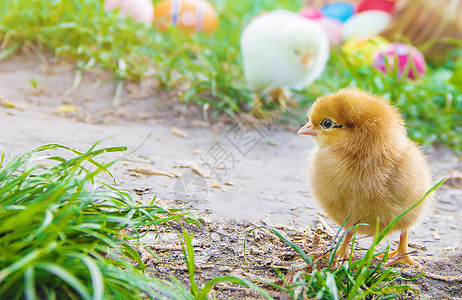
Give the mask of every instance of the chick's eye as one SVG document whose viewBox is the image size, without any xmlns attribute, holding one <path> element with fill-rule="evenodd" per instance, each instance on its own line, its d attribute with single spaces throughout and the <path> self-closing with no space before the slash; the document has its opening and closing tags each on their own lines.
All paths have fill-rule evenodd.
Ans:
<svg viewBox="0 0 462 300">
<path fill-rule="evenodd" d="M 320 125 L 324 128 L 323 129 L 327 130 L 331 129 L 336 125 L 335 122 L 334 122 L 330 119 L 324 119 L 321 123 Z"/>
</svg>

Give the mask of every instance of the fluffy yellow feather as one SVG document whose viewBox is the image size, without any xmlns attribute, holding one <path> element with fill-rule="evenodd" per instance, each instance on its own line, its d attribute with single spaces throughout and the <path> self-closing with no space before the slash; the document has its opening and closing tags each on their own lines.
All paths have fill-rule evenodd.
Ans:
<svg viewBox="0 0 462 300">
<path fill-rule="evenodd" d="M 356 89 L 344 89 L 336 93 L 319 98 L 313 105 L 308 115 L 309 121 L 297 133 L 313 136 L 320 147 L 313 155 L 309 169 L 313 193 L 326 214 L 340 225 L 349 217 L 345 229 L 359 222 L 370 226 L 359 226 L 358 232 L 368 234 L 374 234 L 378 220 L 381 230 L 400 214 L 420 200 L 431 187 L 431 176 L 429 166 L 424 155 L 416 144 L 408 139 L 405 126 L 398 109 L 384 99 Z M 407 229 L 417 221 L 431 199 L 426 199 L 423 203 L 401 218 L 393 230 L 401 230 L 400 243 L 397 250 L 389 255 L 400 257 L 389 264 L 403 262 L 415 265 L 419 265 L 407 255 Z M 337 254 L 343 258 L 347 255 L 347 247 L 354 233 L 350 230 Z"/>
</svg>

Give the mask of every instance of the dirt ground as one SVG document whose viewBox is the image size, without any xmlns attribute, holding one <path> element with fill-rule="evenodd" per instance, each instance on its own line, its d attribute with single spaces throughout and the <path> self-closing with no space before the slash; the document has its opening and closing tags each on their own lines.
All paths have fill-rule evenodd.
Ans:
<svg viewBox="0 0 462 300">
<path fill-rule="evenodd" d="M 80 85 L 72 89 L 77 74 L 72 63 L 58 62 L 28 54 L 14 57 L 0 63 L 0 146 L 8 158 L 46 143 L 59 143 L 84 150 L 98 140 L 104 139 L 102 146 L 127 146 L 131 151 L 142 145 L 135 153 L 115 165 L 111 170 L 119 187 L 132 193 L 138 201 L 145 203 L 157 195 L 157 203 L 166 207 L 190 206 L 192 217 L 200 220 L 201 226 L 190 224 L 188 228 L 194 235 L 193 244 L 196 252 L 197 276 L 199 284 L 219 275 L 233 275 L 253 280 L 257 277 L 277 283 L 274 267 L 299 263 L 296 255 L 276 238 L 264 230 L 255 231 L 250 235 L 248 248 L 244 251 L 243 244 L 246 233 L 255 226 L 266 225 L 278 228 L 308 251 L 313 247 L 327 247 L 330 241 L 329 234 L 339 229 L 323 215 L 311 194 L 306 174 L 307 157 L 315 146 L 312 139 L 295 135 L 297 126 L 274 124 L 266 127 L 244 118 L 234 123 L 225 117 L 211 125 L 204 120 L 208 113 L 177 102 L 177 92 L 159 90 L 155 80 L 147 79 L 140 83 L 127 83 L 117 105 L 111 105 L 116 89 L 116 84 L 107 71 L 84 73 Z M 443 178 L 450 178 L 439 190 L 433 208 L 410 233 L 411 246 L 419 250 L 416 259 L 422 263 L 426 275 L 411 283 L 428 299 L 462 299 L 462 224 L 462 160 L 448 149 L 440 147 L 427 150 L 432 162 L 435 182 Z M 185 279 L 185 267 L 177 234 L 166 227 L 158 237 L 149 233 L 142 242 L 159 254 L 159 258 L 146 257 L 152 275 L 164 277 L 174 275 Z M 248 289 L 228 284 L 218 284 L 213 291 L 219 299 L 255 297 Z M 364 239 L 359 242 L 357 254 L 368 247 L 369 239 Z M 417 271 L 402 267 L 403 278 L 411 276 Z M 319 244 L 313 245 L 313 239 L 321 227 L 322 233 Z M 270 291 L 275 298 L 287 299 L 288 295 Z M 389 239 L 393 243 L 398 236 L 392 235 Z"/>
</svg>

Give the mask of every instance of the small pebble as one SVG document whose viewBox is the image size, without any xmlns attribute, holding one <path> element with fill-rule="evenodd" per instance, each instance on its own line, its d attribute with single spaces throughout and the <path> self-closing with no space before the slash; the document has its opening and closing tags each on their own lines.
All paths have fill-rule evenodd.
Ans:
<svg viewBox="0 0 462 300">
<path fill-rule="evenodd" d="M 216 242 L 220 241 L 220 236 L 216 233 L 215 232 L 211 234 L 211 239 Z"/>
</svg>

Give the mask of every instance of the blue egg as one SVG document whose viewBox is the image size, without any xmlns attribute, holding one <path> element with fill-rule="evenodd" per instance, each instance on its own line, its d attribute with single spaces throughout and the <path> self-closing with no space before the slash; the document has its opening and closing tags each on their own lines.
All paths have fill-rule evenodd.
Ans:
<svg viewBox="0 0 462 300">
<path fill-rule="evenodd" d="M 321 12 L 323 16 L 340 20 L 340 21 L 344 22 L 354 14 L 354 7 L 352 3 L 339 1 L 337 2 L 333 2 L 325 5 L 321 8 Z"/>
</svg>

